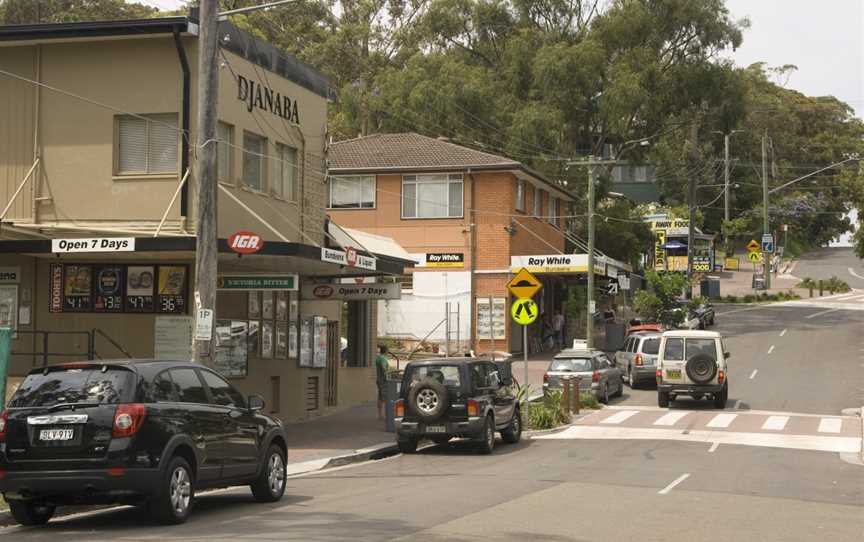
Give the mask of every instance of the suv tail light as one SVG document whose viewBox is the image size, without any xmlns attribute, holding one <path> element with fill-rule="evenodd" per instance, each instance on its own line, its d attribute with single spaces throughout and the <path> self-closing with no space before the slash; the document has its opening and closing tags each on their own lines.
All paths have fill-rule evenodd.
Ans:
<svg viewBox="0 0 864 542">
<path fill-rule="evenodd" d="M 662 382 L 662 371 L 659 367 L 656 371 L 656 380 L 657 384 L 661 384 Z"/>
<path fill-rule="evenodd" d="M 4 410 L 0 415 L 0 442 L 6 441 L 6 432 L 8 416 L 8 410 Z"/>
<path fill-rule="evenodd" d="M 395 404 L 394 414 L 396 418 L 403 418 L 405 414 L 405 404 L 403 399 L 398 399 Z"/>
<path fill-rule="evenodd" d="M 467 413 L 469 417 L 474 417 L 479 416 L 479 407 L 477 401 L 470 398 L 467 402 Z"/>
<path fill-rule="evenodd" d="M 146 413 L 146 407 L 142 404 L 119 404 L 116 410 L 113 424 L 112 437 L 117 438 L 132 436 L 137 432 L 143 423 Z"/>
<path fill-rule="evenodd" d="M 640 366 L 644 365 L 643 364 L 643 359 L 641 354 L 639 353 L 637 353 L 635 357 L 635 365 Z"/>
<path fill-rule="evenodd" d="M 592 375 L 592 381 L 593 383 L 597 383 L 600 382 L 600 374 L 599 370 L 595 370 Z"/>
<path fill-rule="evenodd" d="M 722 369 L 721 368 L 718 372 L 718 383 L 722 384 L 724 382 L 725 378 L 725 371 Z"/>
</svg>

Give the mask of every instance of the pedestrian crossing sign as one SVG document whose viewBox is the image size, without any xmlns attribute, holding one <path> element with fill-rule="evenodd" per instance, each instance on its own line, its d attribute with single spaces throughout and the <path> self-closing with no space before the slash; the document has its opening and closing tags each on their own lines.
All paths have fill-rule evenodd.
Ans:
<svg viewBox="0 0 864 542">
<path fill-rule="evenodd" d="M 761 253 L 759 252 L 750 252 L 748 257 L 750 261 L 754 263 L 758 263 L 761 259 Z"/>
<path fill-rule="evenodd" d="M 511 316 L 515 323 L 525 326 L 533 323 L 537 318 L 539 311 L 536 303 L 531 298 L 519 298 L 511 305 Z"/>
</svg>

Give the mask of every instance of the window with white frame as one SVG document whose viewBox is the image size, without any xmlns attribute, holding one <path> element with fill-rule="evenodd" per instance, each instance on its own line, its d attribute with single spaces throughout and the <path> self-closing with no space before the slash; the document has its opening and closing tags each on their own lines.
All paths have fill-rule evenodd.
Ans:
<svg viewBox="0 0 864 542">
<path fill-rule="evenodd" d="M 217 179 L 221 181 L 230 181 L 233 177 L 233 161 L 234 129 L 232 125 L 219 121 L 217 124 L 217 142 L 216 146 L 217 158 Z"/>
<path fill-rule="evenodd" d="M 516 184 L 516 198 L 515 209 L 519 211 L 525 211 L 525 181 L 521 179 L 517 179 Z"/>
<path fill-rule="evenodd" d="M 243 136 L 243 182 L 252 189 L 262 191 L 264 187 L 265 162 L 267 146 L 267 139 L 259 135 L 249 132 L 244 131 Z"/>
<path fill-rule="evenodd" d="M 551 224 L 557 226 L 558 222 L 558 218 L 560 214 L 560 200 L 556 197 L 552 197 L 550 193 L 549 202 L 549 214 L 547 217 L 547 221 Z"/>
<path fill-rule="evenodd" d="M 533 213 L 534 217 L 539 219 L 542 218 L 543 208 L 542 203 L 544 192 L 538 188 L 535 188 L 534 193 L 534 198 Z"/>
<path fill-rule="evenodd" d="M 334 176 L 330 178 L 330 185 L 329 208 L 337 209 L 352 208 L 371 209 L 375 207 L 376 183 L 375 176 Z"/>
<path fill-rule="evenodd" d="M 402 195 L 402 218 L 451 218 L 463 216 L 463 174 L 419 174 L 403 176 Z"/>
<path fill-rule="evenodd" d="M 276 149 L 276 156 L 273 165 L 274 174 L 273 183 L 273 193 L 277 196 L 292 201 L 296 201 L 297 170 L 299 172 L 298 156 L 296 148 L 281 144 L 277 144 Z"/>
<path fill-rule="evenodd" d="M 179 135 L 176 112 L 167 114 L 129 115 L 117 116 L 117 149 L 116 172 L 118 175 L 176 173 L 178 168 L 178 153 Z"/>
</svg>

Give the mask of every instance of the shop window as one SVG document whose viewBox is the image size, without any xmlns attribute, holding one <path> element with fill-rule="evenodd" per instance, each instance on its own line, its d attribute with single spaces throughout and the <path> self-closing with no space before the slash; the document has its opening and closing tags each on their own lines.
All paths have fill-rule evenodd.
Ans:
<svg viewBox="0 0 864 542">
<path fill-rule="evenodd" d="M 463 216 L 463 178 L 461 174 L 431 174 L 427 175 L 403 175 L 402 198 L 402 218 L 458 218 Z"/>
<path fill-rule="evenodd" d="M 535 189 L 534 194 L 534 200 L 533 213 L 534 217 L 539 219 L 542 218 L 543 209 L 542 202 L 544 194 L 544 191 L 539 189 Z"/>
<path fill-rule="evenodd" d="M 344 303 L 343 317 L 344 321 L 343 328 L 347 342 L 344 352 L 344 363 L 350 367 L 368 367 L 371 347 L 370 338 L 370 304 L 366 301 L 350 301 Z"/>
<path fill-rule="evenodd" d="M 296 186 L 297 172 L 299 167 L 297 149 L 283 144 L 277 144 L 276 149 L 276 156 L 273 165 L 274 172 L 273 181 L 273 194 L 278 197 L 286 199 L 290 201 L 296 201 Z"/>
<path fill-rule="evenodd" d="M 557 227 L 558 223 L 558 219 L 560 214 L 560 200 L 556 197 L 552 197 L 550 194 L 549 203 L 549 216 L 547 216 L 547 221 L 551 224 Z"/>
<path fill-rule="evenodd" d="M 267 139 L 254 133 L 244 131 L 243 138 L 243 182 L 249 187 L 255 190 L 262 191 L 264 188 L 264 177 Z"/>
<path fill-rule="evenodd" d="M 525 211 L 525 181 L 521 179 L 517 179 L 516 184 L 516 198 L 515 209 L 519 211 Z"/>
<path fill-rule="evenodd" d="M 217 180 L 229 182 L 233 177 L 233 161 L 234 127 L 229 124 L 219 121 L 217 124 L 217 176 Z"/>
<path fill-rule="evenodd" d="M 348 208 L 359 208 L 370 209 L 375 207 L 376 201 L 376 181 L 375 176 L 333 176 L 330 180 L 329 208 L 337 209 Z"/>
<path fill-rule="evenodd" d="M 117 130 L 116 159 L 115 172 L 120 175 L 141 174 L 176 173 L 178 166 L 178 144 L 179 138 L 176 112 L 171 114 L 123 115 L 116 117 Z"/>
</svg>

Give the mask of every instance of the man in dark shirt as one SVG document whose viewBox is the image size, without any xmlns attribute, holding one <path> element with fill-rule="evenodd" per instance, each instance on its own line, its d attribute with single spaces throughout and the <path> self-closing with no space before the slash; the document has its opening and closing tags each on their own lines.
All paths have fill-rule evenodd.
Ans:
<svg viewBox="0 0 864 542">
<path fill-rule="evenodd" d="M 385 345 L 379 345 L 379 355 L 375 358 L 376 376 L 376 381 L 378 392 L 378 419 L 384 419 L 385 407 L 385 389 L 388 370 L 389 372 L 389 362 L 386 356 L 387 348 Z"/>
</svg>

